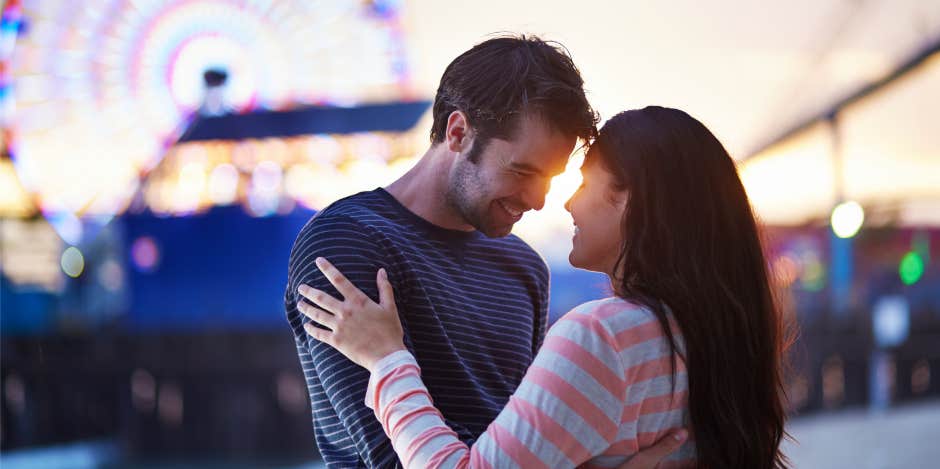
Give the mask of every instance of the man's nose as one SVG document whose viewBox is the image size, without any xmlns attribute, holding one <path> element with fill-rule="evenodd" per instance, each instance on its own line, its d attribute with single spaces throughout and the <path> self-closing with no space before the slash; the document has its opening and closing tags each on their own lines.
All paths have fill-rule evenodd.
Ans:
<svg viewBox="0 0 940 469">
<path fill-rule="evenodd" d="M 538 178 L 538 180 L 530 185 L 527 189 L 525 195 L 525 202 L 527 206 L 537 211 L 541 210 L 544 206 L 547 192 L 550 188 L 550 178 Z"/>
</svg>

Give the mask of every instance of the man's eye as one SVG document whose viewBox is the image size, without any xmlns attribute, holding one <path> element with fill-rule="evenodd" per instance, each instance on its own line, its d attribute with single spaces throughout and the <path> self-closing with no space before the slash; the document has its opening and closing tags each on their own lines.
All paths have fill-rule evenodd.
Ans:
<svg viewBox="0 0 940 469">
<path fill-rule="evenodd" d="M 518 171 L 514 170 L 510 170 L 510 173 L 515 176 L 518 177 L 526 177 L 527 175 L 528 174 Z"/>
</svg>

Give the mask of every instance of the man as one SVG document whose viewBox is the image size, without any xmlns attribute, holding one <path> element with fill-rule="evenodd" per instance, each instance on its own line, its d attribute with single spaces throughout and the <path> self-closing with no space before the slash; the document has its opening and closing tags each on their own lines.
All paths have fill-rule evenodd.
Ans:
<svg viewBox="0 0 940 469">
<path fill-rule="evenodd" d="M 549 296 L 549 270 L 539 255 L 510 231 L 525 211 L 542 208 L 551 177 L 562 171 L 578 140 L 584 142 L 595 136 L 597 119 L 584 94 L 582 78 L 570 58 L 559 46 L 531 37 L 502 37 L 485 41 L 456 58 L 445 70 L 435 97 L 430 148 L 408 173 L 384 189 L 360 193 L 333 203 L 314 217 L 301 231 L 292 249 L 285 305 L 308 386 L 318 447 L 328 467 L 389 467 L 397 464 L 397 457 L 374 414 L 363 404 L 369 372 L 349 361 L 330 346 L 309 338 L 303 328 L 304 316 L 298 310 L 298 286 L 304 283 L 339 296 L 313 263 L 316 257 L 326 257 L 371 298 L 377 299 L 375 273 L 384 266 L 393 285 L 409 349 L 417 356 L 427 386 L 445 419 L 463 441 L 471 444 L 495 418 L 523 377 L 545 334 Z"/>
</svg>

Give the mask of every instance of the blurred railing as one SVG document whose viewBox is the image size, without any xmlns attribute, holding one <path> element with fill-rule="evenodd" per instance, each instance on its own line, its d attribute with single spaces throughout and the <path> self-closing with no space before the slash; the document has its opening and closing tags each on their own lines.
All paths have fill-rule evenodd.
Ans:
<svg viewBox="0 0 940 469">
<path fill-rule="evenodd" d="M 126 459 L 143 459 L 177 457 L 274 458 L 285 461 L 316 458 L 307 393 L 289 332 L 279 333 L 217 333 L 211 334 L 25 338 L 4 338 L 2 345 L 2 450 L 104 437 L 116 437 Z M 803 319 L 802 333 L 794 349 L 794 373 L 789 380 L 794 412 L 804 414 L 840 408 L 864 406 L 869 402 L 870 371 L 873 343 L 868 312 L 860 311 L 839 318 L 827 314 Z M 893 367 L 893 402 L 898 403 L 940 396 L 940 381 L 936 378 L 940 365 L 940 311 L 914 311 L 910 338 L 901 346 L 888 351 Z"/>
<path fill-rule="evenodd" d="M 285 327 L 284 333 L 114 336 L 84 337 L 4 338 L 2 345 L 2 450 L 104 437 L 116 437 L 124 458 L 149 460 L 175 457 L 198 458 L 263 458 L 267 461 L 287 462 L 314 459 L 317 454 L 312 429 L 307 392 L 291 336 Z"/>
<path fill-rule="evenodd" d="M 887 358 L 887 382 L 891 403 L 900 403 L 940 396 L 940 310 L 916 309 L 911 311 L 909 336 L 900 346 L 878 350 L 873 336 L 871 310 L 854 310 L 842 316 L 826 313 L 812 317 L 803 316 L 798 319 L 800 325 L 799 338 L 791 350 L 792 369 L 788 376 L 791 410 L 796 413 L 803 414 L 846 407 L 864 406 L 872 404 L 873 376 L 873 355 L 880 352 Z"/>
</svg>

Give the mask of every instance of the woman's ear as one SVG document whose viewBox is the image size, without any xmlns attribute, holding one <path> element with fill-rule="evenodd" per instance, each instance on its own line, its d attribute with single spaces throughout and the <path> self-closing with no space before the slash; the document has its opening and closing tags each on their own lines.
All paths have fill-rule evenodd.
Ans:
<svg viewBox="0 0 940 469">
<path fill-rule="evenodd" d="M 473 130 L 465 113 L 456 109 L 449 115 L 445 132 L 445 143 L 448 149 L 456 153 L 460 153 L 470 148 L 472 144 L 473 134 Z"/>
</svg>

